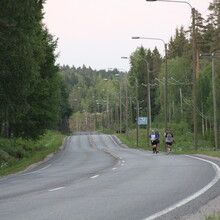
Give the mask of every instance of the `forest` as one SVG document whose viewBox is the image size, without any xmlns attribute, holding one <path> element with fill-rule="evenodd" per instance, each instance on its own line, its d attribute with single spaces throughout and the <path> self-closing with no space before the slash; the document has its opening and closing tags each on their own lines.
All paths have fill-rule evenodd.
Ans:
<svg viewBox="0 0 220 220">
<path fill-rule="evenodd" d="M 193 26 L 186 29 L 182 26 L 177 28 L 174 35 L 170 37 L 167 47 L 166 55 L 160 53 L 156 47 L 152 50 L 148 48 L 139 47 L 128 57 L 131 69 L 127 72 L 117 69 L 95 70 L 85 65 L 78 67 L 65 65 L 61 66 L 56 64 L 57 55 L 55 53 L 58 41 L 49 31 L 43 23 L 43 6 L 46 1 L 40 0 L 28 1 L 1 0 L 0 6 L 5 9 L 0 12 L 0 73 L 1 77 L 0 84 L 0 124 L 0 134 L 2 138 L 9 138 L 37 139 L 49 129 L 67 131 L 70 127 L 70 131 L 80 131 L 125 132 L 128 137 L 137 126 L 137 117 L 148 117 L 148 123 L 146 127 L 141 125 L 138 128 L 143 129 L 159 128 L 163 130 L 167 127 L 193 137 L 195 133 L 195 122 L 193 113 L 196 109 L 197 122 L 196 126 L 199 140 L 209 140 L 213 148 L 217 149 L 216 138 L 219 143 L 220 92 L 220 0 L 214 0 L 210 3 L 208 16 L 204 19 L 199 11 L 195 10 L 195 35 L 192 34 Z M 193 75 L 195 59 L 196 61 L 196 78 L 194 83 Z M 193 58 L 193 50 L 197 52 Z M 194 106 L 195 95 L 197 102 Z M 194 93 L 196 85 L 196 94 Z"/>
<path fill-rule="evenodd" d="M 209 7 L 209 15 L 204 19 L 199 11 L 195 10 L 195 34 L 193 43 L 192 26 L 187 29 L 181 26 L 176 29 L 174 36 L 171 36 L 167 46 L 167 51 L 166 56 L 160 54 L 157 48 L 151 50 L 148 48 L 139 47 L 129 56 L 130 66 L 130 71 L 124 72 L 116 69 L 102 70 L 97 71 L 85 66 L 77 68 L 66 65 L 60 67 L 61 74 L 68 87 L 69 101 L 73 114 L 70 120 L 70 126 L 73 131 L 99 130 L 106 132 L 113 132 L 122 131 L 127 133 L 136 127 L 136 117 L 148 117 L 147 133 L 152 128 L 160 128 L 161 131 L 167 127 L 184 133 L 193 138 L 195 124 L 193 112 L 196 112 L 197 123 L 196 127 L 200 145 L 200 140 L 209 140 L 213 150 L 219 148 L 219 124 L 220 113 L 218 110 L 220 106 L 219 98 L 220 94 L 220 0 L 214 0 Z M 196 53 L 195 82 L 193 80 L 193 47 Z M 196 96 L 196 105 L 194 108 L 194 96 Z M 193 91 L 196 84 L 196 95 Z M 193 44 L 195 41 L 195 49 Z M 167 87 L 165 91 L 165 84 Z"/>
<path fill-rule="evenodd" d="M 20 1 L 8 0 L 1 0 L 0 7 L 5 9 L 0 11 L 0 79 L 0 101 L 0 136 L 6 138 L 12 138 L 37 139 L 44 134 L 47 129 L 59 129 L 63 127 L 64 121 L 68 118 L 71 113 L 68 102 L 68 96 L 64 82 L 59 72 L 59 66 L 55 64 L 56 59 L 55 50 L 57 46 L 57 40 L 49 32 L 43 23 L 43 9 L 44 1 L 40 0 L 29 1 L 29 0 Z"/>
</svg>

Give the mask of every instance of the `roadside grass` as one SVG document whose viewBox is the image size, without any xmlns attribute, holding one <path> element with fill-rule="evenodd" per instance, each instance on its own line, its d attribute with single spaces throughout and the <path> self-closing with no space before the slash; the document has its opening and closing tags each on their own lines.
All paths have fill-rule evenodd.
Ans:
<svg viewBox="0 0 220 220">
<path fill-rule="evenodd" d="M 26 140 L 20 139 L 13 140 L 9 139 L 0 139 L 0 176 L 3 176 L 21 171 L 33 164 L 42 160 L 49 154 L 57 151 L 62 144 L 65 135 L 56 132 L 50 131 L 46 131 L 48 132 L 37 141 Z"/>
<path fill-rule="evenodd" d="M 207 220 L 220 220 L 220 211 L 217 212 L 215 212 L 212 216 L 208 216 L 204 219 Z"/>
<path fill-rule="evenodd" d="M 193 138 L 193 134 L 188 132 L 175 132 L 175 131 L 171 133 L 173 133 L 175 142 L 174 142 L 173 146 L 173 150 L 174 154 L 201 154 L 216 157 L 220 157 L 220 151 L 215 151 L 213 145 L 212 141 L 211 141 L 207 138 L 201 137 L 200 135 L 199 140 L 199 146 L 197 151 L 195 150 L 193 145 L 194 141 Z M 123 134 L 116 134 L 116 136 L 120 139 L 122 143 L 127 145 L 128 147 L 133 148 L 139 148 L 147 150 L 152 150 L 148 136 L 146 130 L 147 129 L 139 129 L 138 142 L 138 147 L 136 145 L 136 130 L 130 130 L 128 134 L 129 135 Z M 220 212 L 215 212 L 214 214 L 210 216 L 204 217 L 205 220 L 220 220 Z M 159 150 L 163 152 L 167 151 L 166 150 L 165 145 L 163 142 L 163 134 L 162 130 L 159 129 L 161 138 L 161 142 L 159 146 Z"/>
<path fill-rule="evenodd" d="M 210 139 L 210 138 L 199 136 L 199 140 L 198 145 L 199 145 L 198 150 L 195 150 L 193 144 L 194 144 L 193 133 L 188 132 L 188 131 L 177 130 L 172 132 L 174 136 L 173 151 L 176 154 L 202 154 L 216 157 L 220 157 L 220 151 L 215 151 L 214 146 L 214 145 Z M 132 148 L 139 148 L 147 150 L 152 150 L 150 142 L 148 138 L 147 132 L 146 129 L 139 129 L 138 134 L 138 147 L 137 147 L 136 143 L 136 139 L 137 135 L 135 129 L 131 130 L 129 130 L 128 135 L 124 134 L 116 134 L 116 136 L 120 139 L 122 143 L 126 144 L 128 147 Z M 159 128 L 161 142 L 160 140 L 159 149 L 160 151 L 165 152 L 166 150 L 165 145 L 163 141 L 163 130 Z"/>
<path fill-rule="evenodd" d="M 209 216 L 207 217 L 206 218 L 205 220 L 220 220 L 220 217 Z"/>
</svg>

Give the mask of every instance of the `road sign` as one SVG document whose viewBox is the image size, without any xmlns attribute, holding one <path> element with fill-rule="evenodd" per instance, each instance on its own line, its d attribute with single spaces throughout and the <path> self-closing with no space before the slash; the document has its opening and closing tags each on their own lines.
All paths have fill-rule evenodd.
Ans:
<svg viewBox="0 0 220 220">
<path fill-rule="evenodd" d="M 147 117 L 138 117 L 138 125 L 146 125 L 147 123 Z"/>
</svg>

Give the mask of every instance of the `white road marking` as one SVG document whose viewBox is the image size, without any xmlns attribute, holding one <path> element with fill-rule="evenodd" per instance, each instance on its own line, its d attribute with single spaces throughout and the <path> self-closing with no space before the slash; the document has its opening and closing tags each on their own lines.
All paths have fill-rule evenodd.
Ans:
<svg viewBox="0 0 220 220">
<path fill-rule="evenodd" d="M 89 177 L 92 179 L 99 177 L 99 175 L 94 175 L 96 176 Z"/>
<path fill-rule="evenodd" d="M 65 187 L 59 187 L 57 188 L 55 188 L 47 191 L 51 192 L 63 189 Z"/>
<path fill-rule="evenodd" d="M 109 135 L 109 136 L 115 145 L 118 146 L 117 142 L 115 141 L 111 135 Z"/>
<path fill-rule="evenodd" d="M 192 156 L 186 155 L 184 156 L 199 160 L 203 161 L 207 163 L 210 163 L 213 167 L 216 173 L 216 174 L 212 181 L 207 185 L 203 188 L 192 195 L 186 198 L 171 206 L 163 210 L 148 217 L 142 220 L 152 220 L 162 216 L 162 215 L 166 214 L 175 209 L 186 204 L 187 203 L 198 197 L 204 193 L 209 189 L 216 184 L 216 183 L 220 178 L 220 167 L 216 164 L 212 162 L 201 158 L 196 157 Z"/>
<path fill-rule="evenodd" d="M 52 165 L 50 164 L 48 165 L 47 166 L 35 171 L 22 174 L 23 175 L 27 175 L 36 173 L 46 169 Z"/>
<path fill-rule="evenodd" d="M 112 170 L 116 170 L 118 168 L 112 168 Z"/>
</svg>

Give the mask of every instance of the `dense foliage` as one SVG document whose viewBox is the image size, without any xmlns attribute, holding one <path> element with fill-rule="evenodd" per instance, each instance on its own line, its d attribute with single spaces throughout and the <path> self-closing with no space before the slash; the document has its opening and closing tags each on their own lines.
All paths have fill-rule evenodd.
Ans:
<svg viewBox="0 0 220 220">
<path fill-rule="evenodd" d="M 0 3 L 1 10 L 0 15 L 0 79 L 0 132 L 2 137 L 20 137 L 36 139 L 48 129 L 56 128 L 62 120 L 60 116 L 65 116 L 70 113 L 64 113 L 68 107 L 67 100 L 63 86 L 62 80 L 58 73 L 59 69 L 55 63 L 56 57 L 54 52 L 57 44 L 53 37 L 44 26 L 42 22 L 43 16 L 42 12 L 44 0 L 36 0 L 32 1 L 26 0 L 21 1 L 17 0 L 1 0 Z"/>
<path fill-rule="evenodd" d="M 135 125 L 137 106 L 137 98 L 138 100 L 138 116 L 148 116 L 149 103 L 147 85 L 150 84 L 150 105 L 151 119 L 155 126 L 159 126 L 163 129 L 164 113 L 164 107 L 165 59 L 166 57 L 160 54 L 156 47 L 153 51 L 141 47 L 136 49 L 130 57 L 130 63 L 131 67 L 128 73 L 123 73 L 116 70 L 112 71 L 97 71 L 85 67 L 79 68 L 64 66 L 62 68 L 62 74 L 69 85 L 70 101 L 74 114 L 72 120 L 72 126 L 73 130 L 94 130 L 94 128 L 119 129 L 119 125 L 123 129 L 127 129 Z M 196 68 L 197 76 L 197 101 L 198 129 L 200 138 L 212 140 L 214 147 L 213 111 L 212 70 L 214 66 L 217 102 L 217 110 L 220 109 L 220 77 L 219 73 L 220 67 L 220 0 L 214 0 L 209 7 L 209 14 L 205 20 L 197 10 L 195 14 L 196 49 L 197 55 L 196 59 L 198 64 Z M 167 45 L 168 88 L 167 93 L 168 119 L 168 126 L 173 127 L 175 123 L 184 124 L 184 129 L 187 128 L 187 133 L 193 136 L 193 98 L 192 94 L 193 86 L 192 81 L 193 73 L 193 53 L 192 26 L 187 29 L 181 27 L 176 29 L 175 35 L 171 37 Z M 219 122 L 220 112 L 217 111 L 217 121 Z M 220 131 L 218 122 L 218 132 Z"/>
</svg>

